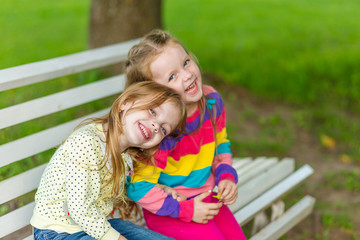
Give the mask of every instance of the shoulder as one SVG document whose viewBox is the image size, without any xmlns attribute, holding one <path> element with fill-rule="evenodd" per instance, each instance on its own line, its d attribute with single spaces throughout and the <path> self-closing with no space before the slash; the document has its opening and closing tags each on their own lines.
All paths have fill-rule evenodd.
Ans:
<svg viewBox="0 0 360 240">
<path fill-rule="evenodd" d="M 208 85 L 203 85 L 203 92 L 205 96 L 206 96 L 212 93 L 216 93 L 218 94 L 217 92 L 212 86 Z"/>
<path fill-rule="evenodd" d="M 203 85 L 203 92 L 207 99 L 213 99 L 217 100 L 222 101 L 220 94 L 211 86 L 207 85 Z"/>
<path fill-rule="evenodd" d="M 96 124 L 88 124 L 86 125 L 81 127 L 75 130 L 66 140 L 66 142 L 71 142 L 84 143 L 86 142 L 94 144 L 94 143 L 98 143 L 100 139 L 100 129 L 97 128 Z"/>
<path fill-rule="evenodd" d="M 83 163 L 100 164 L 103 158 L 103 155 L 101 147 L 102 135 L 102 130 L 95 124 L 88 124 L 83 126 L 76 130 L 66 139 L 64 143 L 64 147 L 73 157 Z"/>
<path fill-rule="evenodd" d="M 208 106 L 210 105 L 208 104 L 214 105 L 218 110 L 218 111 L 222 112 L 224 107 L 224 104 L 221 96 L 213 87 L 208 85 L 204 85 L 203 88 L 203 92 L 207 100 Z"/>
</svg>

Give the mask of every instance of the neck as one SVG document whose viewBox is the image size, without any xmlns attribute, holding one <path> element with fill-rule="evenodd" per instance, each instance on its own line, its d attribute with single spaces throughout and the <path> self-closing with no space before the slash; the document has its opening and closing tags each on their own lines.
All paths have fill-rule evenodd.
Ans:
<svg viewBox="0 0 360 240">
<path fill-rule="evenodd" d="M 196 111 L 198 107 L 198 103 L 196 102 L 194 103 L 188 104 L 186 105 L 187 111 L 187 115 L 188 117 L 195 113 L 195 111 Z"/>
</svg>

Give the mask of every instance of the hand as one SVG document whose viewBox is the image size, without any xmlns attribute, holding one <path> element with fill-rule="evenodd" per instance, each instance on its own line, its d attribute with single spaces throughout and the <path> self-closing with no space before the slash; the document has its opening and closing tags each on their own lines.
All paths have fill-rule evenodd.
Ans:
<svg viewBox="0 0 360 240">
<path fill-rule="evenodd" d="M 236 184 L 233 181 L 224 179 L 226 180 L 224 180 L 220 181 L 218 185 L 218 193 L 222 194 L 221 195 L 220 201 L 221 201 L 226 205 L 230 205 L 236 202 L 236 200 L 238 196 L 238 192 Z"/>
<path fill-rule="evenodd" d="M 206 224 L 210 220 L 214 218 L 214 216 L 218 214 L 219 210 L 223 204 L 222 202 L 214 203 L 207 203 L 203 202 L 203 198 L 204 199 L 212 192 L 205 192 L 201 194 L 194 198 L 194 214 L 192 220 L 194 222 Z"/>
<path fill-rule="evenodd" d="M 157 187 L 161 188 L 164 192 L 171 196 L 178 201 L 184 201 L 188 198 L 184 195 L 177 194 L 179 193 L 173 188 L 169 187 L 165 185 L 159 184 L 157 184 Z"/>
<path fill-rule="evenodd" d="M 118 239 L 119 240 L 126 240 L 128 239 L 123 236 L 121 234 Z"/>
</svg>

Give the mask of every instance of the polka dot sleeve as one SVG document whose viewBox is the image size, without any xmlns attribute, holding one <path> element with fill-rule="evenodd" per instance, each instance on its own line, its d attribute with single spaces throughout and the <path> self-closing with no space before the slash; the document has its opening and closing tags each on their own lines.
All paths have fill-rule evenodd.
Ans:
<svg viewBox="0 0 360 240">
<path fill-rule="evenodd" d="M 89 235 L 97 239 L 103 239 L 105 235 L 120 236 L 110 225 L 106 218 L 108 211 L 101 202 L 106 200 L 99 201 L 101 198 L 103 193 L 101 187 L 102 176 L 101 175 L 104 170 L 102 167 L 102 162 L 103 154 L 101 150 L 100 139 L 95 135 L 84 133 L 80 133 L 68 139 L 65 143 L 66 151 L 65 155 L 66 161 L 66 188 L 68 213 L 73 220 Z"/>
</svg>

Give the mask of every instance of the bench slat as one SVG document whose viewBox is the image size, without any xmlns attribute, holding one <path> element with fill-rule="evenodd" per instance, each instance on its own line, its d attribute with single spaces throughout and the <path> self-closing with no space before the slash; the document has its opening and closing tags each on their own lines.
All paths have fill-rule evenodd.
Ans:
<svg viewBox="0 0 360 240">
<path fill-rule="evenodd" d="M 239 186 L 255 176 L 260 174 L 260 173 L 265 171 L 278 162 L 278 159 L 276 158 L 267 158 L 263 159 L 260 159 L 251 169 L 247 169 L 247 171 L 238 174 L 238 181 L 237 186 Z"/>
<path fill-rule="evenodd" d="M 93 117 L 98 117 L 107 114 L 109 110 L 108 108 L 74 120 L 57 126 L 34 134 L 2 145 L 0 147 L 0 157 L 1 155 L 0 167 L 4 166 L 22 159 L 44 151 L 57 146 L 69 135 L 76 125 L 80 123 L 82 120 Z M 21 149 L 21 151 L 18 150 Z"/>
<path fill-rule="evenodd" d="M 245 173 L 250 169 L 254 168 L 254 167 L 262 162 L 262 161 L 266 159 L 266 157 L 259 157 L 255 159 L 249 163 L 244 166 L 243 166 L 239 169 L 237 169 L 237 172 L 239 176 L 243 175 Z"/>
<path fill-rule="evenodd" d="M 234 204 L 229 206 L 232 212 L 236 212 L 237 211 L 244 206 L 260 195 L 274 185 L 290 174 L 294 171 L 294 159 L 284 159 L 276 164 L 271 168 L 245 183 L 242 186 L 238 187 L 238 199 Z"/>
<path fill-rule="evenodd" d="M 35 205 L 35 202 L 32 202 L 5 215 L 0 217 L 0 238 L 5 236 L 26 226 L 29 224 Z"/>
<path fill-rule="evenodd" d="M 36 118 L 60 111 L 66 109 L 76 106 L 112 95 L 116 93 L 120 93 L 124 88 L 125 84 L 125 75 L 113 77 L 82 86 L 43 97 L 6 108 L 0 110 L 0 119 L 2 119 L 0 123 L 0 129 L 11 126 Z"/>
<path fill-rule="evenodd" d="M 40 82 L 58 77 L 67 75 L 116 63 L 125 60 L 128 52 L 131 47 L 139 42 L 140 38 L 134 40 L 90 50 L 42 61 L 27 64 L 2 70 L 0 70 L 0 91 L 6 90 L 35 83 Z"/>
<path fill-rule="evenodd" d="M 278 239 L 283 235 L 289 230 L 301 221 L 311 213 L 315 202 L 314 198 L 310 196 L 306 196 L 297 203 L 288 210 L 279 218 L 269 224 L 264 228 L 252 237 L 251 236 L 250 240 L 274 240 Z"/>
<path fill-rule="evenodd" d="M 0 197 L 0 204 L 2 204 L 13 199 L 31 191 L 35 189 L 39 186 L 41 176 L 47 164 L 44 164 L 37 167 L 20 174 L 17 175 L 13 177 L 0 182 L 0 192 L 2 193 Z"/>
<path fill-rule="evenodd" d="M 249 164 L 252 160 L 252 159 L 248 157 L 249 158 L 235 158 L 231 159 L 233 160 L 233 166 L 236 171 L 237 171 L 242 167 L 247 164 Z"/>
<path fill-rule="evenodd" d="M 240 225 L 244 225 L 253 217 L 258 213 L 263 210 L 269 206 L 276 200 L 288 192 L 303 181 L 312 174 L 314 170 L 308 165 L 305 165 L 284 179 L 259 197 L 254 200 L 245 207 L 236 212 L 234 215 Z"/>
</svg>

